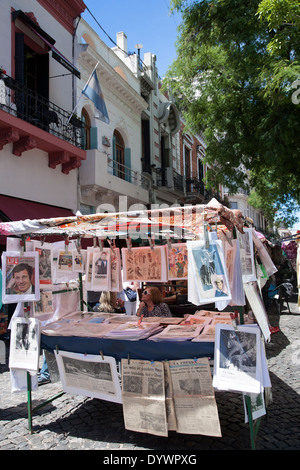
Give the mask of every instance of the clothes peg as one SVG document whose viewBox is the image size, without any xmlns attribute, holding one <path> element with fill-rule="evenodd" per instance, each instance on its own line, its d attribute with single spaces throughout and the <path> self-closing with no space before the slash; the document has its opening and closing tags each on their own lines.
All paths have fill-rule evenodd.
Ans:
<svg viewBox="0 0 300 470">
<path fill-rule="evenodd" d="M 126 240 L 127 248 L 129 252 L 131 252 L 132 246 L 131 238 L 129 236 Z"/>
<path fill-rule="evenodd" d="M 68 235 L 65 239 L 65 252 L 68 252 L 69 246 L 69 239 Z"/>
<path fill-rule="evenodd" d="M 107 241 L 110 246 L 111 249 L 114 254 L 115 254 L 116 244 L 115 245 L 115 240 L 111 241 L 108 237 Z"/>
<path fill-rule="evenodd" d="M 102 240 L 99 236 L 98 239 L 98 240 L 100 252 L 104 251 L 103 250 L 103 244 L 104 246 L 103 238 Z"/>
<path fill-rule="evenodd" d="M 81 237 L 78 237 L 76 241 L 76 245 L 77 251 L 80 255 L 81 249 Z"/>
<path fill-rule="evenodd" d="M 166 238 L 169 251 L 170 249 L 171 251 L 171 243 L 170 234 L 166 234 Z"/>
<path fill-rule="evenodd" d="M 149 236 L 148 235 L 149 244 L 152 251 L 154 248 L 154 243 L 153 239 Z"/>
</svg>

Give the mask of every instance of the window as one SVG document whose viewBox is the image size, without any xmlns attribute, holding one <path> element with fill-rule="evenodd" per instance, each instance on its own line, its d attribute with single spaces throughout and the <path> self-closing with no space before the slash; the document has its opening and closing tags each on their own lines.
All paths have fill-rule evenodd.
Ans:
<svg viewBox="0 0 300 470">
<path fill-rule="evenodd" d="M 91 127 L 91 122 L 90 117 L 86 109 L 84 108 L 83 107 L 81 114 L 81 120 L 82 120 L 84 124 L 83 131 L 84 149 L 87 150 L 92 149 L 96 149 L 98 145 L 97 144 L 97 127 Z"/>
<path fill-rule="evenodd" d="M 91 125 L 90 118 L 85 108 L 83 108 L 81 118 L 84 124 L 83 133 L 84 131 L 84 148 L 87 150 L 91 148 Z"/>
<path fill-rule="evenodd" d="M 115 129 L 113 137 L 113 174 L 118 177 L 126 180 L 127 181 L 131 182 L 131 148 L 125 148 L 124 140 L 120 133 Z"/>
</svg>

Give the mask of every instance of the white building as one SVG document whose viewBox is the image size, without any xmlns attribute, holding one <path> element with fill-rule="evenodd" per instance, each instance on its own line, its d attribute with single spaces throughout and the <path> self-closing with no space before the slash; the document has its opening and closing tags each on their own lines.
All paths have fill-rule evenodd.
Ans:
<svg viewBox="0 0 300 470">
<path fill-rule="evenodd" d="M 134 209 L 138 203 L 146 206 L 153 203 L 159 204 L 176 202 L 177 198 L 172 186 L 163 185 L 166 173 L 173 178 L 173 171 L 176 167 L 176 134 L 179 129 L 179 121 L 176 107 L 160 92 L 155 55 L 146 53 L 142 62 L 138 53 L 130 54 L 127 49 L 127 37 L 123 32 L 117 33 L 116 47 L 109 48 L 82 18 L 77 29 L 78 46 L 77 51 L 77 64 L 82 73 L 82 79 L 77 88 L 78 104 L 77 112 L 85 122 L 87 149 L 87 158 L 80 168 L 81 210 L 86 213 L 106 209 L 120 211 Z M 92 101 L 80 93 L 97 64 L 97 74 L 107 110 L 109 123 L 94 118 L 97 112 Z"/>
</svg>

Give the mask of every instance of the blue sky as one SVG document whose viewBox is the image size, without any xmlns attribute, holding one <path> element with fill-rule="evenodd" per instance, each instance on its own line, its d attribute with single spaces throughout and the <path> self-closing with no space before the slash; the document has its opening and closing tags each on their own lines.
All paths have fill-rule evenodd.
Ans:
<svg viewBox="0 0 300 470">
<path fill-rule="evenodd" d="M 144 45 L 141 54 L 143 60 L 143 53 L 150 52 L 156 55 L 157 59 L 158 74 L 163 77 L 169 65 L 171 65 L 176 56 L 175 42 L 177 38 L 177 28 L 180 23 L 180 19 L 179 15 L 170 15 L 169 0 L 152 0 L 149 2 L 146 0 L 84 0 L 85 4 L 101 26 L 105 32 L 99 27 L 91 15 L 87 10 L 81 15 L 91 26 L 108 47 L 114 46 L 109 37 L 116 43 L 116 33 L 123 32 L 127 35 L 128 47 L 128 52 L 137 52 L 134 46 L 138 43 Z"/>
</svg>

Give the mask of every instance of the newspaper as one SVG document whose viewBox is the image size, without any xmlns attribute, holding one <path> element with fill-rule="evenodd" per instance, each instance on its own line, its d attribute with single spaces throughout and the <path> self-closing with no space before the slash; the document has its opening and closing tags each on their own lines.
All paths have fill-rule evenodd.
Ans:
<svg viewBox="0 0 300 470">
<path fill-rule="evenodd" d="M 168 362 L 172 384 L 174 405 L 177 424 L 177 432 L 189 434 L 197 434 L 221 437 L 221 431 L 216 401 L 212 384 L 212 379 L 208 357 L 195 360 L 176 360 Z"/>
<path fill-rule="evenodd" d="M 124 421 L 126 429 L 166 437 L 168 434 L 168 428 L 165 401 L 164 364 L 161 362 L 156 362 L 122 359 L 121 363 L 122 371 L 122 394 Z"/>
<path fill-rule="evenodd" d="M 149 340 L 154 341 L 186 341 L 191 340 L 199 335 L 202 329 L 203 329 L 203 325 L 199 325 L 171 325 L 167 326 L 164 330 L 150 337 L 149 336 Z"/>
<path fill-rule="evenodd" d="M 105 356 L 88 355 L 84 354 L 67 352 L 59 350 L 60 351 L 54 351 L 62 384 L 64 391 L 78 395 L 96 398 L 118 403 L 122 403 L 121 389 L 115 359 L 111 357 Z"/>
</svg>

